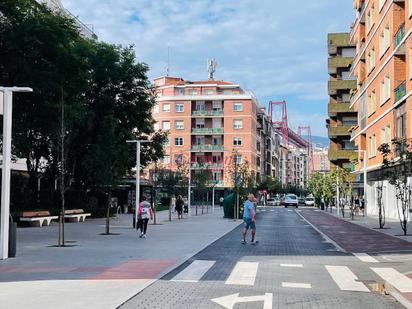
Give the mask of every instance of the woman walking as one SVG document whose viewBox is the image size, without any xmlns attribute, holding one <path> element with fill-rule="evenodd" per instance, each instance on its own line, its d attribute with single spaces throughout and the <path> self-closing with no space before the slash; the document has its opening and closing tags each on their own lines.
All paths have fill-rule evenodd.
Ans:
<svg viewBox="0 0 412 309">
<path fill-rule="evenodd" d="M 176 205 L 175 208 L 178 214 L 178 218 L 179 220 L 183 218 L 182 212 L 183 212 L 184 203 L 183 199 L 181 195 L 179 195 L 176 201 Z"/>
<path fill-rule="evenodd" d="M 144 196 L 143 195 L 142 200 L 142 201 L 139 206 L 138 214 L 139 222 L 138 220 L 140 230 L 141 232 L 140 238 L 146 238 L 147 227 L 149 219 L 152 220 L 152 211 L 150 203 L 148 202 L 146 197 Z"/>
</svg>

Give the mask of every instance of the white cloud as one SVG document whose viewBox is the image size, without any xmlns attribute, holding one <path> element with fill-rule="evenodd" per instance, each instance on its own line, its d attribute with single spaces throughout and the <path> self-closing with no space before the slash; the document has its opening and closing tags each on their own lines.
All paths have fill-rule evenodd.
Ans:
<svg viewBox="0 0 412 309">
<path fill-rule="evenodd" d="M 216 78 L 237 82 L 247 89 L 253 90 L 263 106 L 271 99 L 288 99 L 289 118 L 295 122 L 301 117 L 292 112 L 298 108 L 301 113 L 312 114 L 318 119 L 326 117 L 327 94 L 326 90 L 327 70 L 327 58 L 326 37 L 329 31 L 347 31 L 354 14 L 351 3 L 340 0 L 283 1 L 275 0 L 123 0 L 61 0 L 65 6 L 87 24 L 93 24 L 95 30 L 101 40 L 116 43 L 127 44 L 134 43 L 139 61 L 147 62 L 151 69 L 150 78 L 165 74 L 167 63 L 167 46 L 171 51 L 171 74 L 188 79 L 197 79 L 206 78 L 206 58 L 215 57 L 219 63 Z M 319 134 L 326 135 L 326 130 L 319 130 Z"/>
</svg>

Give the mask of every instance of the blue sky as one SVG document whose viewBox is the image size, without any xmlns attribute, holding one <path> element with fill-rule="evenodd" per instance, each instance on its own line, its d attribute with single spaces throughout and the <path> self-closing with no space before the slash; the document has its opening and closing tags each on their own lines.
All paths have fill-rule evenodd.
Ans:
<svg viewBox="0 0 412 309">
<path fill-rule="evenodd" d="M 261 105 L 266 106 L 269 101 L 287 100 L 289 126 L 295 128 L 300 125 L 311 125 L 313 135 L 326 136 L 325 121 L 327 114 L 327 32 L 347 32 L 355 14 L 350 0 L 296 0 L 290 1 L 268 0 L 88 0 L 62 0 L 63 5 L 87 24 L 92 24 L 99 39 L 116 44 L 134 44 L 138 60 L 147 63 L 150 67 L 150 78 L 164 75 L 167 67 L 167 47 L 170 46 L 170 75 L 196 80 L 207 78 L 206 63 L 208 58 L 216 58 L 218 65 L 215 78 L 239 83 L 244 89 L 253 91 L 258 98 Z"/>
</svg>

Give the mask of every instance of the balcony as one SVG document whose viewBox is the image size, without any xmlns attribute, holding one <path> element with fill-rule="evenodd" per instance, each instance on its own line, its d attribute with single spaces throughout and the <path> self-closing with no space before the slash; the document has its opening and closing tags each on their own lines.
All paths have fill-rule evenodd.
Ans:
<svg viewBox="0 0 412 309">
<path fill-rule="evenodd" d="M 347 68 L 352 64 L 353 58 L 351 57 L 347 57 L 335 56 L 337 57 L 332 57 L 328 59 L 328 72 L 331 74 L 337 73 L 337 68 Z"/>
<path fill-rule="evenodd" d="M 337 52 L 337 47 L 340 47 L 349 45 L 349 35 L 346 33 L 331 33 L 329 34 L 328 35 L 328 50 L 330 55 L 336 54 Z"/>
<path fill-rule="evenodd" d="M 329 160 L 332 161 L 345 160 L 352 161 L 357 159 L 357 152 L 354 151 L 356 150 L 347 150 L 349 149 L 337 150 L 329 149 L 328 154 Z"/>
<path fill-rule="evenodd" d="M 213 162 L 199 163 L 195 162 L 191 164 L 191 169 L 223 169 L 223 163 L 211 163 Z"/>
<path fill-rule="evenodd" d="M 192 128 L 192 133 L 195 134 L 219 134 L 223 133 L 223 128 Z"/>
<path fill-rule="evenodd" d="M 216 186 L 221 187 L 219 186 L 224 186 L 224 181 L 222 180 L 211 180 L 213 181 L 209 181 L 209 185 L 212 186 Z"/>
<path fill-rule="evenodd" d="M 394 37 L 395 54 L 398 55 L 405 55 L 405 48 L 403 43 L 402 46 L 400 46 L 402 41 L 405 36 L 405 26 L 403 23 L 399 28 L 397 32 Z"/>
<path fill-rule="evenodd" d="M 395 103 L 402 99 L 406 94 L 406 83 L 404 80 L 399 86 L 394 89 L 395 99 Z"/>
<path fill-rule="evenodd" d="M 346 125 L 342 125 L 340 126 L 329 126 L 328 130 L 328 134 L 329 138 L 333 138 L 340 137 L 349 136 L 351 135 L 349 131 L 352 127 L 353 126 Z"/>
<path fill-rule="evenodd" d="M 354 110 L 350 108 L 350 104 L 349 102 L 347 103 L 329 103 L 328 106 L 328 113 L 329 117 L 336 117 L 338 113 L 349 113 L 354 112 Z"/>
<path fill-rule="evenodd" d="M 336 95 L 338 90 L 346 90 L 355 89 L 356 87 L 357 81 L 355 80 L 331 80 L 329 81 L 328 82 L 328 89 L 329 95 Z"/>
<path fill-rule="evenodd" d="M 192 144 L 191 151 L 224 151 L 224 146 L 222 145 L 203 144 L 202 144 L 198 145 L 193 145 Z"/>
<path fill-rule="evenodd" d="M 204 111 L 197 110 L 199 111 L 192 111 L 192 116 L 208 117 L 223 116 L 223 110 L 215 111 L 211 110 L 207 111 L 203 110 Z"/>
</svg>

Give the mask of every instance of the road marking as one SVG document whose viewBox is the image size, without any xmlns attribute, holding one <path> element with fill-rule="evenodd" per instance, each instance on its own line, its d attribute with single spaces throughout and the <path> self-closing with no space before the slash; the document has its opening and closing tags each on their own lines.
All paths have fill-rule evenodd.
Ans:
<svg viewBox="0 0 412 309">
<path fill-rule="evenodd" d="M 255 296 L 239 297 L 239 293 L 235 293 L 237 294 L 233 294 L 217 298 L 211 299 L 214 302 L 220 305 L 225 308 L 229 309 L 233 309 L 236 303 L 242 303 L 255 302 L 262 301 L 264 302 L 263 309 L 272 309 L 273 305 L 273 294 L 271 293 L 266 293 L 263 295 Z"/>
<path fill-rule="evenodd" d="M 346 266 L 333 266 L 325 265 L 325 267 L 329 273 L 332 278 L 341 290 L 350 291 L 370 292 L 368 288 L 361 282 L 357 281 L 358 279 L 354 273 Z"/>
<path fill-rule="evenodd" d="M 407 293 L 412 292 L 412 279 L 409 278 L 396 270 L 392 268 L 370 268 L 377 274 L 391 285 L 402 293 Z"/>
<path fill-rule="evenodd" d="M 353 253 L 353 255 L 357 257 L 357 258 L 363 262 L 372 263 L 378 263 L 380 262 L 373 257 L 365 253 Z"/>
<path fill-rule="evenodd" d="M 269 210 L 272 212 L 276 211 L 272 209 L 273 210 Z"/>
<path fill-rule="evenodd" d="M 225 284 L 240 285 L 248 285 L 253 286 L 254 284 L 258 268 L 258 263 L 254 262 L 237 262 L 229 277 L 225 283 Z"/>
<path fill-rule="evenodd" d="M 297 288 L 310 289 L 312 288 L 311 284 L 303 283 L 284 282 L 282 282 L 282 287 L 287 288 Z"/>
<path fill-rule="evenodd" d="M 182 271 L 175 276 L 171 281 L 188 282 L 198 282 L 203 276 L 215 263 L 215 261 L 203 260 L 195 260 L 187 267 Z"/>
<path fill-rule="evenodd" d="M 303 267 L 303 264 L 280 264 L 281 267 L 294 267 L 299 268 Z"/>
</svg>

